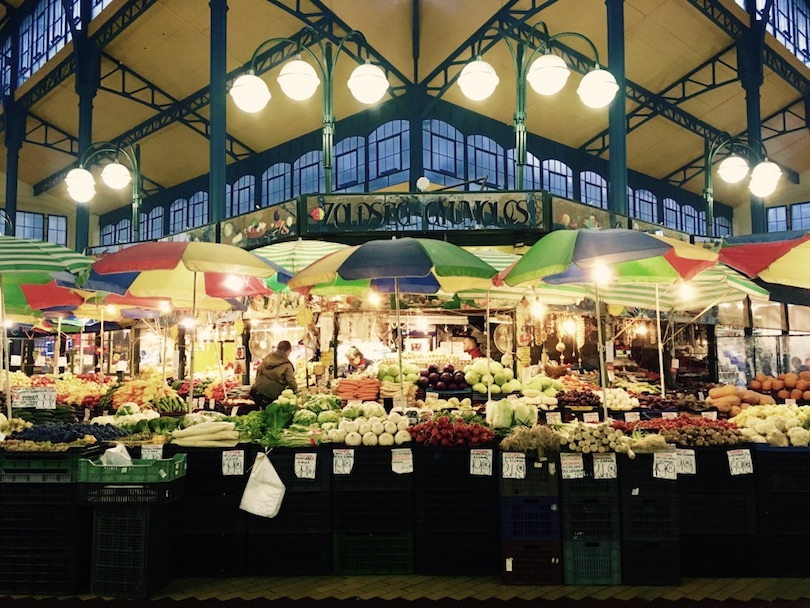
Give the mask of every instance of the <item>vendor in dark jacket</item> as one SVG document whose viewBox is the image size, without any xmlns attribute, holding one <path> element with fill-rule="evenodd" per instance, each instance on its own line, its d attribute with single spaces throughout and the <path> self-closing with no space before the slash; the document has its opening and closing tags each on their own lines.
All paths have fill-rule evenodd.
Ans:
<svg viewBox="0 0 810 608">
<path fill-rule="evenodd" d="M 285 340 L 278 343 L 278 348 L 263 359 L 257 371 L 257 376 L 251 391 L 251 397 L 257 405 L 263 407 L 276 400 L 284 389 L 297 390 L 294 367 L 289 360 L 289 355 L 292 349 L 290 342 Z"/>
</svg>

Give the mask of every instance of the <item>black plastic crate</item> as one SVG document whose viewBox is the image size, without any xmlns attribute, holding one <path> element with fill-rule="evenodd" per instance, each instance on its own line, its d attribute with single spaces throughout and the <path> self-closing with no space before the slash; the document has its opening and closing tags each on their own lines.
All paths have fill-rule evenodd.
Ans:
<svg viewBox="0 0 810 608">
<path fill-rule="evenodd" d="M 618 541 L 563 541 L 563 552 L 564 578 L 566 585 L 617 585 L 621 583 L 621 549 Z"/>
<path fill-rule="evenodd" d="M 184 492 L 189 495 L 203 495 L 227 493 L 237 493 L 241 496 L 246 484 L 257 453 L 258 446 L 251 444 L 240 444 L 233 448 L 203 448 L 185 447 L 169 444 L 164 446 L 164 458 L 170 458 L 176 454 L 182 453 L 187 455 L 185 482 Z M 242 475 L 223 475 L 222 462 L 222 452 L 240 449 L 244 454 L 244 470 Z"/>
<path fill-rule="evenodd" d="M 562 504 L 562 525 L 563 533 L 562 537 L 564 541 L 618 541 L 620 537 L 620 524 L 619 501 L 615 498 L 607 498 L 596 497 L 592 498 L 580 498 L 564 500 Z"/>
<path fill-rule="evenodd" d="M 246 537 L 246 574 L 250 576 L 301 576 L 328 575 L 332 573 L 332 535 L 327 533 L 304 533 L 300 534 L 251 534 Z"/>
<path fill-rule="evenodd" d="M 268 457 L 285 486 L 287 493 L 310 492 L 328 492 L 331 486 L 332 468 L 332 446 L 326 446 L 321 448 L 309 449 L 296 449 L 276 448 L 268 453 Z M 296 475 L 295 468 L 296 454 L 315 454 L 315 462 L 314 479 L 308 478 L 301 478 Z"/>
<path fill-rule="evenodd" d="M 505 498 L 523 496 L 543 497 L 558 496 L 559 492 L 559 464 L 556 458 L 539 460 L 535 454 L 525 454 L 526 464 L 524 479 L 505 478 L 499 477 L 499 488 L 500 496 Z"/>
<path fill-rule="evenodd" d="M 174 535 L 171 540 L 172 544 L 171 573 L 182 576 L 195 577 L 227 577 L 244 576 L 246 572 L 246 544 L 247 536 L 243 534 L 227 535 L 221 534 L 196 535 Z"/>
<path fill-rule="evenodd" d="M 593 458 L 591 454 L 583 454 L 583 465 L 585 476 L 581 478 L 571 479 L 566 479 L 560 476 L 560 494 L 564 501 L 567 499 L 590 498 L 596 497 L 603 498 L 618 498 L 618 479 L 594 479 L 594 469 Z"/>
<path fill-rule="evenodd" d="M 0 483 L 6 484 L 17 483 L 54 483 L 59 484 L 76 482 L 78 472 L 78 462 L 81 454 L 88 453 L 97 454 L 86 450 L 77 451 L 57 452 L 0 452 Z"/>
<path fill-rule="evenodd" d="M 757 530 L 757 511 L 756 494 L 752 491 L 735 493 L 719 492 L 706 492 L 702 493 L 690 492 L 682 492 L 680 496 L 681 534 L 690 535 L 715 535 L 722 536 L 740 534 L 755 534 Z"/>
<path fill-rule="evenodd" d="M 679 585 L 681 581 L 681 562 L 680 539 L 676 540 L 650 540 L 624 541 L 621 546 L 622 568 L 622 585 Z"/>
<path fill-rule="evenodd" d="M 756 443 L 753 452 L 759 495 L 771 495 L 782 494 L 791 495 L 791 499 L 796 498 L 801 494 L 810 495 L 810 451 L 806 448 L 783 448 L 773 447 Z M 802 500 L 808 500 L 805 495 Z"/>
<path fill-rule="evenodd" d="M 758 576 L 759 549 L 756 535 L 748 534 L 702 535 L 683 534 L 681 538 L 681 568 L 684 577 L 739 578 Z"/>
<path fill-rule="evenodd" d="M 520 498 L 500 498 L 500 535 L 501 541 L 561 541 L 561 513 L 558 498 L 550 497 L 534 498 L 524 497 Z"/>
<path fill-rule="evenodd" d="M 728 451 L 736 448 L 714 447 L 695 448 L 696 474 L 678 475 L 678 492 L 683 493 L 694 493 L 733 494 L 755 491 L 757 471 L 755 462 L 754 474 L 740 475 L 731 475 L 728 460 Z M 752 460 L 755 454 L 752 449 Z"/>
<path fill-rule="evenodd" d="M 623 454 L 617 454 L 618 466 L 619 491 L 622 499 L 628 496 L 637 496 L 642 498 L 661 497 L 672 497 L 678 495 L 678 485 L 677 480 L 662 479 L 654 477 L 653 465 L 654 461 L 654 454 L 646 453 L 639 453 L 632 459 Z"/>
<path fill-rule="evenodd" d="M 334 533 L 332 537 L 333 575 L 381 575 L 412 574 L 414 570 L 414 542 L 413 535 L 409 533 L 394 534 Z"/>
<path fill-rule="evenodd" d="M 392 471 L 392 447 L 382 447 L 362 446 L 354 450 L 353 466 L 350 474 L 332 474 L 331 481 L 331 490 L 336 492 L 357 491 L 411 491 L 414 486 L 414 473 L 399 474 Z M 416 462 L 413 469 L 416 470 Z"/>
<path fill-rule="evenodd" d="M 406 491 L 374 492 L 332 492 L 332 529 L 337 532 L 400 533 L 414 531 L 414 493 Z"/>
<path fill-rule="evenodd" d="M 200 496 L 182 496 L 172 507 L 175 514 L 172 525 L 172 533 L 181 536 L 206 535 L 237 535 L 247 533 L 246 519 L 248 514 L 240 509 L 241 495 L 236 494 L 212 494 Z"/>
<path fill-rule="evenodd" d="M 62 505 L 73 505 L 77 503 L 79 495 L 79 484 L 75 483 L 0 483 L 0 510 L 9 509 L 16 511 L 28 505 L 49 505 L 55 507 Z"/>
<path fill-rule="evenodd" d="M 130 599 L 141 599 L 146 598 L 168 582 L 170 558 L 170 510 L 166 507 L 111 505 L 98 505 L 94 508 L 93 537 L 91 568 L 91 590 L 94 595 Z M 193 553 L 184 548 L 183 559 L 187 559 Z"/>
<path fill-rule="evenodd" d="M 278 513 L 274 518 L 267 518 L 244 512 L 247 520 L 247 531 L 249 535 L 264 535 L 308 533 L 317 534 L 330 533 L 332 506 L 331 494 L 326 492 L 316 493 L 311 492 L 293 493 L 286 492 Z"/>
<path fill-rule="evenodd" d="M 121 484 L 79 483 L 80 503 L 85 504 L 121 504 L 130 505 L 134 504 L 155 505 L 162 505 L 176 501 L 183 495 L 186 481 L 184 477 L 180 477 L 171 481 L 163 483 Z"/>
<path fill-rule="evenodd" d="M 677 540 L 680 536 L 680 501 L 677 495 L 660 495 L 627 494 L 623 493 L 620 500 L 621 528 L 622 540 L 631 541 L 644 541 Z"/>
<path fill-rule="evenodd" d="M 90 585 L 89 567 L 90 557 L 89 538 L 86 537 L 84 546 L 70 550 L 48 549 L 35 552 L 29 551 L 18 551 L 10 549 L 4 541 L 0 547 L 0 594 L 19 595 L 71 595 L 88 592 Z"/>
<path fill-rule="evenodd" d="M 86 544 L 89 548 L 89 540 L 92 528 L 92 510 L 78 505 L 50 505 L 38 504 L 12 509 L 7 507 L 0 509 L 0 543 L 4 550 L 27 552 L 43 552 L 49 549 L 67 551 L 75 550 L 79 545 Z"/>
<path fill-rule="evenodd" d="M 517 541 L 501 541 L 501 573 L 503 583 L 509 585 L 563 585 L 562 543 L 558 541 L 526 542 Z"/>
<path fill-rule="evenodd" d="M 493 534 L 497 535 L 498 498 L 494 488 L 489 492 L 453 491 L 443 492 L 415 492 L 416 531 L 443 533 L 447 530 L 448 522 L 453 521 L 461 514 L 468 514 L 476 523 L 476 527 L 484 527 L 492 530 Z"/>
<path fill-rule="evenodd" d="M 474 449 L 483 449 L 490 450 L 492 454 L 492 475 L 471 475 L 471 447 L 420 447 L 414 448 L 414 458 L 415 482 L 417 490 L 428 492 L 434 491 L 443 492 L 459 491 L 464 492 L 496 492 L 499 474 L 500 461 L 499 452 L 491 447 L 483 446 Z"/>
<path fill-rule="evenodd" d="M 424 532 L 418 530 L 414 537 L 414 565 L 416 574 L 435 576 L 490 576 L 500 573 L 499 544 L 497 533 L 480 527 L 473 519 L 469 525 L 456 524 L 457 532 Z M 453 526 L 447 526 L 451 520 L 447 519 L 445 523 L 445 530 Z M 487 521 L 482 519 L 481 523 Z"/>
<path fill-rule="evenodd" d="M 760 558 L 758 575 L 765 577 L 797 577 L 804 578 L 810 570 L 810 535 L 805 533 L 787 535 L 784 530 L 784 522 L 782 522 L 783 528 L 782 534 L 778 535 L 772 534 L 759 534 L 759 554 Z"/>
</svg>

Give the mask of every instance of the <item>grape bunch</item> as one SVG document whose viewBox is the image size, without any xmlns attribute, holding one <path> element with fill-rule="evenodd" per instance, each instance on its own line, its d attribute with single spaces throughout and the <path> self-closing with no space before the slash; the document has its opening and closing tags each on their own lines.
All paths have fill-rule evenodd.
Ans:
<svg viewBox="0 0 810 608">
<path fill-rule="evenodd" d="M 639 407 L 660 411 L 673 409 L 677 409 L 678 405 L 678 401 L 668 397 L 663 397 L 660 395 L 655 395 L 644 393 L 642 393 L 637 396 L 639 401 Z"/>
<path fill-rule="evenodd" d="M 109 424 L 104 425 L 76 423 L 68 424 L 51 424 L 37 425 L 12 434 L 13 439 L 24 441 L 29 441 L 59 443 L 69 443 L 83 438 L 88 435 L 95 437 L 97 441 L 109 441 L 129 435 L 129 432 Z"/>
<path fill-rule="evenodd" d="M 599 396 L 595 393 L 585 390 L 571 390 L 567 391 L 561 391 L 557 393 L 556 397 L 560 406 L 571 407 L 586 407 L 601 408 L 601 402 Z"/>
</svg>

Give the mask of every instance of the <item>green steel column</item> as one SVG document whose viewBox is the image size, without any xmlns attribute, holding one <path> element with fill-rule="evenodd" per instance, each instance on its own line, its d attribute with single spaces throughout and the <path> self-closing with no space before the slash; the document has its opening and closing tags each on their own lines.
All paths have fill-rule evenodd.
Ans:
<svg viewBox="0 0 810 608">
<path fill-rule="evenodd" d="M 323 107 L 322 152 L 325 180 L 325 192 L 329 195 L 333 190 L 333 153 L 335 126 L 334 107 L 334 74 L 335 68 L 331 43 L 326 43 L 324 51 L 324 66 Z"/>
<path fill-rule="evenodd" d="M 141 189 L 142 181 L 140 167 L 140 145 L 136 143 L 133 147 L 132 168 L 133 173 L 132 182 L 132 217 L 133 239 L 134 243 L 140 241 L 141 236 L 140 231 L 140 215 Z"/>
<path fill-rule="evenodd" d="M 515 179 L 515 190 L 521 190 L 525 189 L 524 170 L 527 158 L 526 110 L 526 68 L 524 61 L 525 45 L 518 42 L 514 58 L 516 75 L 516 109 L 514 117 L 515 145 L 515 160 L 516 164 Z"/>
<path fill-rule="evenodd" d="M 625 110 L 626 98 L 624 22 L 624 0 L 606 0 L 607 14 L 608 68 L 615 78 L 619 88 L 617 93 L 609 108 L 609 199 L 608 206 L 611 211 L 626 216 L 628 212 L 627 189 L 627 164 L 626 119 Z"/>
<path fill-rule="evenodd" d="M 26 113 L 22 111 L 14 100 L 18 76 L 19 54 L 19 25 L 20 21 L 15 11 L 8 26 L 10 30 L 10 41 L 11 51 L 9 59 L 10 67 L 10 81 L 6 84 L 8 88 L 8 94 L 4 95 L 2 101 L 4 124 L 4 140 L 7 158 L 6 165 L 5 210 L 8 223 L 5 233 L 11 236 L 15 235 L 18 188 L 19 156 L 25 133 Z"/>
<path fill-rule="evenodd" d="M 215 224 L 216 242 L 220 240 L 219 227 L 225 213 L 226 183 L 226 93 L 227 12 L 228 8 L 227 0 L 209 0 L 211 30 L 210 43 L 210 116 L 209 156 L 210 162 L 209 173 L 209 206 L 210 214 L 209 221 Z"/>
<path fill-rule="evenodd" d="M 713 227 L 714 223 L 713 204 L 713 182 L 712 159 L 713 144 L 708 140 L 704 140 L 704 187 L 703 194 L 706 206 L 706 235 L 710 237 L 714 236 L 714 231 Z"/>
<path fill-rule="evenodd" d="M 424 117 L 422 115 L 424 87 L 419 85 L 420 29 L 420 0 L 413 0 L 412 9 L 412 50 L 413 68 L 412 85 L 409 86 L 408 95 L 410 111 L 409 130 L 410 134 L 409 165 L 409 191 L 417 192 L 416 182 L 424 173 L 424 160 L 423 153 L 424 147 L 422 122 Z"/>
</svg>

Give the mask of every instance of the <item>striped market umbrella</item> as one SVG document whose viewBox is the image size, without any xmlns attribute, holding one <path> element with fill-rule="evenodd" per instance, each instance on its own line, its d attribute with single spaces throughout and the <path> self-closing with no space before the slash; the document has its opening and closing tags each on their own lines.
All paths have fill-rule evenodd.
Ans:
<svg viewBox="0 0 810 608">
<path fill-rule="evenodd" d="M 252 250 L 252 253 L 272 262 L 293 274 L 298 273 L 309 265 L 327 255 L 349 247 L 344 244 L 315 240 L 307 240 L 299 239 L 294 241 L 271 244 Z"/>
<path fill-rule="evenodd" d="M 810 288 L 810 274 L 804 266 L 810 258 L 810 232 L 794 237 L 774 241 L 770 235 L 757 235 L 743 239 L 752 241 L 724 245 L 719 251 L 720 261 L 751 278 L 758 278 L 767 283 L 806 289 Z"/>
</svg>

